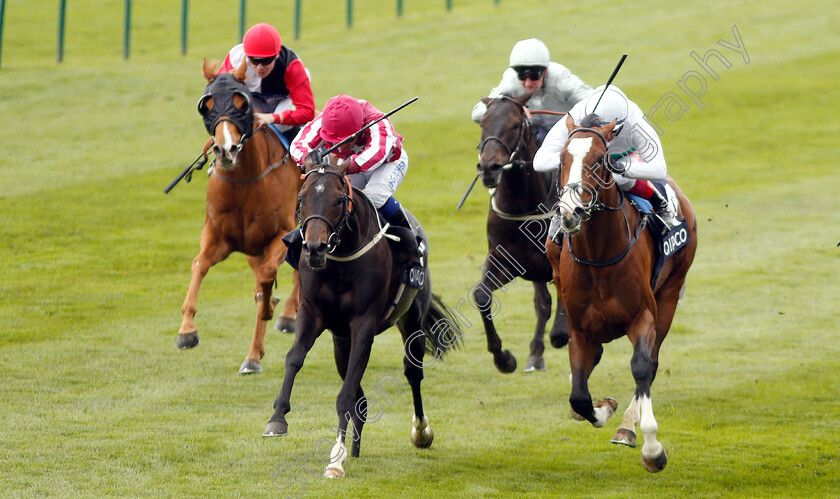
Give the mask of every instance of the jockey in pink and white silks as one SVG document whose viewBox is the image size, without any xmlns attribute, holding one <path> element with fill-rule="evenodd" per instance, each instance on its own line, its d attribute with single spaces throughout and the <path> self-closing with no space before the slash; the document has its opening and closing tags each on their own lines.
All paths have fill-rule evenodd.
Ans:
<svg viewBox="0 0 840 499">
<path fill-rule="evenodd" d="M 509 60 L 509 68 L 504 71 L 500 83 L 489 92 L 488 97 L 495 98 L 504 95 L 517 97 L 529 92 L 534 93 L 526 104 L 526 110 L 542 110 L 558 112 L 567 112 L 577 103 L 589 95 L 593 89 L 563 65 L 551 61 L 548 49 L 542 41 L 532 38 L 517 42 L 512 49 Z M 541 143 L 550 129 L 561 117 L 549 114 L 536 114 L 532 116 L 528 113 L 537 143 Z M 486 111 L 488 106 L 480 100 L 473 108 L 471 118 L 479 124 Z"/>
<path fill-rule="evenodd" d="M 615 171 L 624 172 L 611 174 L 620 190 L 648 199 L 668 230 L 680 224 L 676 217 L 676 207 L 670 205 L 667 199 L 649 181 L 666 180 L 667 167 L 661 142 L 653 127 L 646 121 L 640 108 L 617 87 L 611 84 L 604 93 L 604 86 L 597 87 L 590 96 L 573 107 L 565 118 L 557 123 L 548 134 L 535 156 L 533 166 L 536 171 L 551 171 L 559 168 L 561 153 L 569 138 L 569 129 L 580 125 L 586 116 L 595 115 L 597 126 L 604 126 L 614 121 L 618 122 L 607 142 L 608 152 L 613 157 L 622 156 L 612 160 Z M 560 220 L 552 220 L 549 236 L 554 238 Z"/>
</svg>

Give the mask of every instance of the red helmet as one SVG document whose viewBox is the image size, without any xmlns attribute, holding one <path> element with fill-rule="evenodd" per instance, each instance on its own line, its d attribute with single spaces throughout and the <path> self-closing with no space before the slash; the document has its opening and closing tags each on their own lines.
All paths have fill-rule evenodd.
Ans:
<svg viewBox="0 0 840 499">
<path fill-rule="evenodd" d="M 322 139 L 330 143 L 337 143 L 360 130 L 363 125 L 363 112 L 362 107 L 358 100 L 348 95 L 337 95 L 327 101 L 321 115 L 321 126 L 319 134 Z"/>
<path fill-rule="evenodd" d="M 250 28 L 245 34 L 243 38 L 243 45 L 244 51 L 247 56 L 259 58 L 270 57 L 279 53 L 282 46 L 280 34 L 274 27 L 267 23 L 259 23 Z"/>
</svg>

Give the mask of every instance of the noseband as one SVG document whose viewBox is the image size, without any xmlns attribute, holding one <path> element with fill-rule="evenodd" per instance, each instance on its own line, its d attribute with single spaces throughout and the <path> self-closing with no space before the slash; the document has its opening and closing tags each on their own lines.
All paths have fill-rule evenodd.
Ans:
<svg viewBox="0 0 840 499">
<path fill-rule="evenodd" d="M 351 212 L 349 208 L 352 202 L 352 198 L 347 193 L 347 184 L 344 175 L 335 171 L 327 170 L 323 167 L 311 170 L 305 174 L 304 183 L 314 174 L 330 174 L 334 175 L 339 179 L 342 189 L 342 215 L 337 225 L 333 225 L 333 223 L 325 217 L 321 215 L 315 214 L 309 216 L 301 222 L 301 233 L 305 239 L 306 232 L 305 229 L 308 222 L 314 219 L 321 220 L 327 224 L 331 232 L 327 241 L 327 252 L 331 254 L 340 245 L 341 241 L 340 235 L 345 227 L 349 227 L 348 222 Z"/>
<path fill-rule="evenodd" d="M 512 150 L 499 136 L 488 136 L 483 139 L 478 146 L 479 154 L 479 159 L 483 152 L 485 146 L 492 141 L 498 142 L 504 149 L 508 155 L 508 161 L 502 168 L 509 169 L 514 166 L 516 157 L 520 155 L 521 150 L 529 144 L 532 135 L 528 132 L 528 141 L 525 140 L 526 136 L 525 134 L 526 128 L 530 133 L 530 122 L 526 117 L 524 110 L 524 105 L 509 96 L 503 95 L 495 99 L 498 100 L 506 100 L 514 103 L 519 107 L 522 112 L 522 119 L 520 123 L 520 131 L 516 146 Z M 520 160 L 519 164 L 525 163 Z"/>
</svg>

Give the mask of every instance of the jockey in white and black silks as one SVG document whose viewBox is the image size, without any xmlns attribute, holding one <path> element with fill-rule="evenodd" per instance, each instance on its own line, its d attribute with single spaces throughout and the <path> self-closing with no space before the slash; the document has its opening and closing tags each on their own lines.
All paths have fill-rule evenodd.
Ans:
<svg viewBox="0 0 840 499">
<path fill-rule="evenodd" d="M 504 71 L 500 83 L 490 91 L 488 97 L 495 98 L 504 95 L 517 97 L 529 92 L 534 93 L 526 104 L 526 110 L 542 110 L 558 112 L 567 112 L 577 103 L 589 95 L 593 89 L 563 65 L 550 61 L 549 51 L 543 42 L 534 38 L 517 42 L 511 51 L 509 68 Z M 536 114 L 532 116 L 528 113 L 537 143 L 541 144 L 544 138 L 553 125 L 559 120 L 561 116 L 546 114 Z M 479 124 L 487 109 L 487 105 L 480 100 L 472 109 L 472 119 Z"/>
<path fill-rule="evenodd" d="M 548 134 L 535 156 L 533 166 L 535 171 L 551 171 L 559 168 L 561 153 L 569 138 L 569 125 L 580 126 L 586 116 L 600 127 L 616 122 L 612 137 L 607 137 L 608 154 L 615 158 L 611 169 L 616 185 L 622 190 L 649 200 L 667 228 L 677 227 L 680 223 L 676 218 L 676 208 L 669 205 L 668 200 L 649 181 L 664 181 L 668 172 L 661 142 L 653 127 L 644 119 L 644 115 L 638 105 L 628 99 L 618 87 L 610 85 L 604 93 L 604 86 L 597 87 L 589 97 L 573 107 L 565 118 L 557 123 Z"/>
<path fill-rule="evenodd" d="M 257 124 L 274 124 L 291 141 L 303 125 L 313 119 L 315 113 L 314 98 L 311 88 L 309 74 L 299 57 L 290 49 L 282 43 L 280 35 L 274 27 L 266 23 L 253 25 L 245 34 L 242 43 L 235 46 L 230 50 L 218 72 L 222 73 L 232 71 L 239 67 L 244 58 L 248 61 L 245 83 L 252 94 L 255 111 L 255 120 Z"/>
</svg>

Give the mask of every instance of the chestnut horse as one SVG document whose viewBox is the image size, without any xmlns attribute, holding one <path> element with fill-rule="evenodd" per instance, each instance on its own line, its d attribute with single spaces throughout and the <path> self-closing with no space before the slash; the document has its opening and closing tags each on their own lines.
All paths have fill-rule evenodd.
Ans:
<svg viewBox="0 0 840 499">
<path fill-rule="evenodd" d="M 533 283 L 537 320 L 525 371 L 546 370 L 543 357 L 545 326 L 551 315 L 552 299 L 546 284 L 552 280 L 552 269 L 546 257 L 544 243 L 554 200 L 551 175 L 533 171 L 533 158 L 538 147 L 530 128 L 530 123 L 525 114 L 525 104 L 532 95 L 527 93 L 517 98 L 506 96 L 482 100 L 489 106 L 481 122 L 482 132 L 479 147 L 479 162 L 477 166 L 485 186 L 496 190 L 491 197 L 486 230 L 489 247 L 480 282 L 474 289 L 473 296 L 481 314 L 487 338 L 488 350 L 493 354 L 495 366 L 503 373 L 512 373 L 518 363 L 509 350 L 502 351 L 502 343 L 492 320 L 499 307 L 494 307 L 492 293 L 499 289 L 506 293 L 505 285 L 518 276 Z M 562 304 L 558 298 L 556 314 L 549 337 L 553 346 L 560 348 L 568 342 L 568 328 Z"/>
<path fill-rule="evenodd" d="M 347 455 L 345 439 L 352 421 L 352 457 L 359 457 L 362 428 L 368 420 L 368 402 L 360 385 L 367 366 L 375 336 L 397 324 L 403 339 L 404 372 L 412 392 L 414 406 L 411 439 L 416 448 L 430 447 L 434 436 L 424 411 L 421 390 L 424 368 L 432 364 L 461 337 L 457 321 L 438 297 L 432 294 L 428 263 L 428 242 L 421 226 L 409 211 L 404 212 L 422 242 L 424 265 L 404 269 L 403 264 L 417 248 L 394 240 L 415 236 L 410 229 L 399 227 L 392 233 L 378 218 L 377 210 L 362 191 L 353 188 L 345 175 L 347 166 L 315 165 L 308 166 L 300 196 L 300 212 L 303 241 L 300 267 L 301 303 L 297 318 L 296 337 L 287 355 L 285 373 L 281 391 L 274 404 L 275 411 L 265 429 L 264 436 L 273 437 L 287 434 L 286 414 L 290 411 L 290 399 L 293 383 L 315 341 L 326 328 L 332 332 L 336 367 L 344 383 L 337 396 L 338 436 L 330 454 L 330 463 L 323 472 L 326 477 L 344 477 L 343 462 Z M 423 361 L 427 344 L 434 354 L 435 360 Z"/>
<path fill-rule="evenodd" d="M 639 423 L 644 439 L 642 459 L 645 468 L 652 472 L 663 470 L 668 460 L 664 447 L 656 438 L 657 425 L 652 408 L 650 389 L 657 371 L 659 350 L 671 325 L 688 270 L 693 261 L 697 243 L 696 217 L 691 203 L 671 178 L 667 180 L 679 199 L 679 213 L 686 221 L 689 243 L 666 259 L 656 281 L 655 288 L 651 288 L 655 243 L 650 231 L 644 229 L 648 218 L 632 206 L 613 180 L 609 160 L 605 158 L 616 122 L 599 128 L 587 116 L 577 128 L 567 120 L 570 136 L 561 154 L 560 202 L 561 229 L 564 233 L 564 250 L 548 240 L 548 258 L 554 270 L 555 283 L 568 314 L 570 331 L 569 352 L 572 388 L 569 400 L 573 411 L 596 427 L 602 427 L 617 407 L 616 400 L 609 398 L 593 403 L 588 388 L 588 378 L 602 356 L 603 344 L 626 335 L 634 347 L 630 368 L 636 384 L 635 393 L 612 442 L 636 446 L 635 428 Z"/>
<path fill-rule="evenodd" d="M 215 164 L 208 181 L 205 224 L 200 236 L 200 251 L 192 263 L 190 284 L 182 309 L 183 318 L 177 338 L 177 347 L 187 349 L 196 346 L 199 340 L 194 319 L 196 312 L 199 287 L 209 268 L 236 251 L 244 253 L 255 277 L 255 298 L 257 305 L 256 327 L 249 351 L 239 370 L 240 374 L 262 372 L 261 359 L 265 352 L 264 340 L 267 320 L 271 320 L 277 300 L 270 298 L 278 267 L 285 257 L 287 248 L 281 238 L 296 227 L 297 194 L 301 186 L 300 169 L 290 157 L 278 137 L 264 126 L 254 129 L 251 95 L 245 83 L 246 61 L 233 73 L 215 74 L 215 64 L 204 59 L 203 73 L 208 85 L 198 107 L 214 143 Z M 295 271 L 293 292 L 285 304 L 281 319 L 293 320 L 299 301 L 299 279 Z"/>
</svg>

